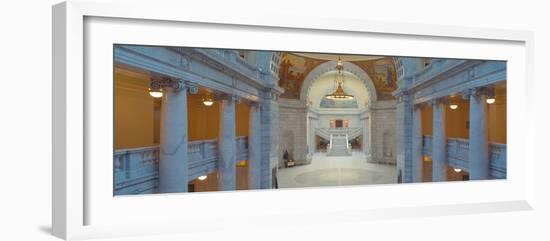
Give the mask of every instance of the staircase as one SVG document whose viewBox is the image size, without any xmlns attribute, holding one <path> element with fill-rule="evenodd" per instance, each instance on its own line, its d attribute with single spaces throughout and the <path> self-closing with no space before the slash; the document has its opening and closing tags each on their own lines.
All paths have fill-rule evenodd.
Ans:
<svg viewBox="0 0 550 241">
<path fill-rule="evenodd" d="M 351 150 L 348 143 L 348 136 L 346 135 L 331 135 L 330 140 L 329 149 L 327 153 L 327 156 L 350 156 L 351 154 Z"/>
</svg>

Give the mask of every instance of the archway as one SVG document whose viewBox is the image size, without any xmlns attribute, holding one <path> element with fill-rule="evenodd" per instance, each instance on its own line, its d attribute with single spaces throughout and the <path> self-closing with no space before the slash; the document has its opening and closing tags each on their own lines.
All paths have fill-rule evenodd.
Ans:
<svg viewBox="0 0 550 241">
<path fill-rule="evenodd" d="M 308 73 L 302 85 L 300 93 L 300 99 L 303 101 L 307 101 L 309 96 L 309 91 L 315 80 L 324 74 L 331 71 L 335 71 L 335 67 L 338 61 L 328 61 L 318 66 Z M 344 71 L 350 73 L 354 75 L 363 82 L 369 93 L 368 97 L 369 103 L 373 103 L 377 101 L 377 97 L 375 85 L 374 86 L 373 82 L 366 72 L 358 66 L 352 63 L 348 62 L 343 62 Z"/>
</svg>

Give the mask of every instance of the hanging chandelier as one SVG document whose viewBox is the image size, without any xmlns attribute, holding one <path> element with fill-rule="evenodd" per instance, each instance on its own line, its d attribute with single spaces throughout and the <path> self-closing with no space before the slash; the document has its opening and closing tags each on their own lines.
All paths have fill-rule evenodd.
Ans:
<svg viewBox="0 0 550 241">
<path fill-rule="evenodd" d="M 343 68 L 343 65 L 341 60 L 339 56 L 336 67 L 337 73 L 336 72 L 335 82 L 337 86 L 336 90 L 332 93 L 325 96 L 325 98 L 335 100 L 347 100 L 354 99 L 354 96 L 346 93 L 343 88 L 344 81 L 344 77 L 342 72 Z"/>
</svg>

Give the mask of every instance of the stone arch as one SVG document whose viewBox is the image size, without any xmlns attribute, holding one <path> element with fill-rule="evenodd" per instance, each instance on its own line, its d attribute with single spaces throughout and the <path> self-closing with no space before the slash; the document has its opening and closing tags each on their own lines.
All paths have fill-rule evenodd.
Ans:
<svg viewBox="0 0 550 241">
<path fill-rule="evenodd" d="M 328 61 L 319 65 L 309 72 L 304 81 L 301 88 L 300 93 L 300 99 L 305 102 L 307 102 L 309 91 L 314 81 L 318 78 L 323 74 L 330 71 L 334 71 L 337 63 L 336 61 Z M 365 84 L 366 89 L 367 88 L 369 96 L 368 97 L 369 103 L 373 103 L 377 101 L 377 94 L 376 89 L 373 82 L 366 72 L 358 66 L 352 63 L 348 62 L 343 62 L 345 72 L 348 72 L 354 75 Z"/>
</svg>

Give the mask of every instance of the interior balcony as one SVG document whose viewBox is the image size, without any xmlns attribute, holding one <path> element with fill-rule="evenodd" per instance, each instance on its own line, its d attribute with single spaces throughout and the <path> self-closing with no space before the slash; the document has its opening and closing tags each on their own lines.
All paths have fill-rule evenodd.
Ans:
<svg viewBox="0 0 550 241">
<path fill-rule="evenodd" d="M 469 172 L 470 167 L 469 156 L 469 139 L 457 138 L 447 138 L 446 144 L 447 156 L 447 165 L 457 171 Z M 490 179 L 506 179 L 506 144 L 496 143 L 489 143 L 489 171 Z M 424 162 L 430 162 L 432 155 L 432 136 L 424 135 L 422 142 L 422 153 L 424 156 Z"/>
<path fill-rule="evenodd" d="M 114 155 L 115 195 L 153 193 L 158 186 L 159 168 L 159 146 L 148 147 L 121 149 L 115 151 Z M 198 178 L 218 171 L 218 161 L 219 157 L 218 148 L 218 140 L 213 139 L 209 140 L 201 140 L 189 142 L 188 149 L 189 167 L 188 176 L 188 180 L 193 180 Z M 248 160 L 248 137 L 244 136 L 238 136 L 236 140 L 237 160 Z"/>
</svg>

